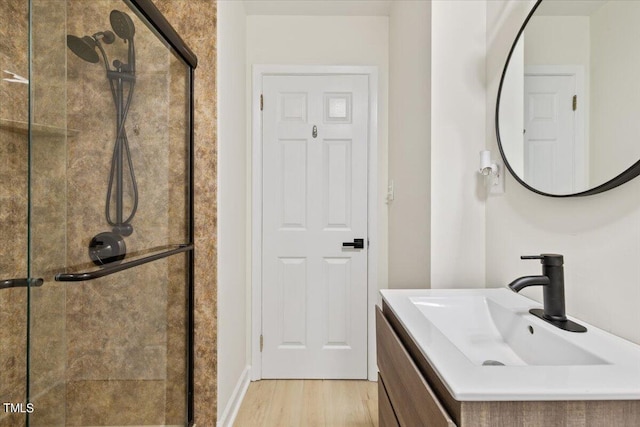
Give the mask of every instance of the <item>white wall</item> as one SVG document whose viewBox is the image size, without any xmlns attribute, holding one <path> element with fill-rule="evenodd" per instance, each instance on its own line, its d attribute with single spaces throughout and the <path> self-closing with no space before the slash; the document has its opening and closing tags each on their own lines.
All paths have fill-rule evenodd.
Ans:
<svg viewBox="0 0 640 427">
<path fill-rule="evenodd" d="M 386 288 L 388 281 L 388 239 L 387 235 L 388 223 L 387 207 L 385 200 L 387 183 L 388 135 L 388 88 L 389 18 L 384 16 L 276 16 L 252 15 L 247 17 L 247 81 L 251 82 L 251 66 L 256 64 L 299 65 L 362 65 L 377 66 L 379 71 L 378 120 L 378 186 L 379 190 L 378 207 L 378 279 L 380 288 Z"/>
<path fill-rule="evenodd" d="M 583 65 L 587 72 L 590 64 L 590 19 L 586 16 L 534 16 L 529 22 L 525 31 L 525 65 Z"/>
<path fill-rule="evenodd" d="M 469 287 L 484 287 L 485 267 L 484 186 L 477 171 L 479 163 L 479 153 L 484 147 L 486 107 L 485 68 L 486 36 L 486 1 L 466 1 L 443 0 L 432 2 L 432 92 L 431 147 L 431 288 Z"/>
<path fill-rule="evenodd" d="M 218 67 L 217 71 L 218 105 L 218 297 L 218 381 L 218 422 L 228 422 L 234 402 L 241 390 L 239 385 L 248 363 L 247 352 L 247 320 L 248 306 L 246 301 L 247 277 L 246 239 L 247 217 L 246 191 L 247 183 L 247 161 L 245 71 L 245 15 L 243 1 L 219 1 L 217 10 L 218 22 L 217 31 Z"/>
<path fill-rule="evenodd" d="M 431 55 L 431 3 L 424 1 L 394 1 L 389 20 L 389 179 L 394 181 L 395 199 L 389 206 L 389 288 L 428 288 L 430 283 L 430 217 L 431 101 Z"/>
<path fill-rule="evenodd" d="M 540 262 L 520 261 L 519 255 L 555 252 L 565 254 L 565 282 L 568 313 L 640 344 L 640 262 L 640 178 L 616 189 L 596 196 L 563 199 L 543 197 L 524 189 L 508 175 L 505 196 L 488 199 L 486 205 L 486 274 L 488 287 L 501 287 L 520 276 L 540 273 Z M 533 2 L 498 0 L 487 1 L 487 77 L 487 147 L 497 149 L 493 117 L 499 80 L 507 53 L 518 30 Z M 532 288 L 525 293 L 541 301 L 541 290 Z"/>
<path fill-rule="evenodd" d="M 591 184 L 599 184 L 607 181 L 629 167 L 640 157 L 640 145 L 637 140 L 640 133 L 640 104 L 637 97 L 640 92 L 640 80 L 637 73 L 640 68 L 640 55 L 637 51 L 637 41 L 640 37 L 640 27 L 637 22 L 640 18 L 640 1 L 613 1 L 605 4 L 591 16 L 592 83 L 591 88 L 592 95 L 591 114 L 592 118 L 591 175 Z"/>
<path fill-rule="evenodd" d="M 523 109 L 524 105 L 524 41 L 525 35 L 522 35 L 514 49 L 509 60 L 509 66 L 507 72 L 504 76 L 503 85 L 501 95 L 499 116 L 501 133 L 501 140 L 504 142 L 502 148 L 506 157 L 509 158 L 509 165 L 514 172 L 519 176 L 524 176 L 524 113 Z"/>
</svg>

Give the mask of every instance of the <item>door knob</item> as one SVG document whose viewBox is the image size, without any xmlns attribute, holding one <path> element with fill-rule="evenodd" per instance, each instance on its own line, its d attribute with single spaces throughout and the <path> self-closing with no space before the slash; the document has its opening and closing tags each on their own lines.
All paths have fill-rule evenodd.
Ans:
<svg viewBox="0 0 640 427">
<path fill-rule="evenodd" d="M 355 249 L 363 249 L 364 247 L 364 239 L 360 238 L 357 238 L 352 241 L 354 242 L 344 242 L 342 243 L 342 247 L 352 247 Z"/>
</svg>

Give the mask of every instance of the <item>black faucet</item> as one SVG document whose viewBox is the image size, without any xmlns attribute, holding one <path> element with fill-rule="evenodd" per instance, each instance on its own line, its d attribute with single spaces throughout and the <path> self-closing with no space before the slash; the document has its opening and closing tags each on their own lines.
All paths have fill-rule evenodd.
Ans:
<svg viewBox="0 0 640 427">
<path fill-rule="evenodd" d="M 565 312 L 564 275 L 563 266 L 563 256 L 559 254 L 543 254 L 534 256 L 520 256 L 523 260 L 533 259 L 540 260 L 543 267 L 543 274 L 539 276 L 526 276 L 518 278 L 507 286 L 516 293 L 528 286 L 543 286 L 543 301 L 544 309 L 531 309 L 530 313 L 562 329 L 573 332 L 586 332 L 586 328 L 568 319 L 567 319 Z"/>
</svg>

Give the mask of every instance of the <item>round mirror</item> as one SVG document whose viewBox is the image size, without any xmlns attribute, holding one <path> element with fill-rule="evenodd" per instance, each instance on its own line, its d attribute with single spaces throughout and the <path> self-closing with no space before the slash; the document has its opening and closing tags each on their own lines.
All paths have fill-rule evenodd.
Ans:
<svg viewBox="0 0 640 427">
<path fill-rule="evenodd" d="M 602 192 L 624 183 L 640 174 L 640 48 L 636 45 L 640 37 L 640 1 L 615 0 L 538 0 L 521 28 L 509 54 L 499 87 L 496 114 L 496 132 L 501 153 L 509 170 L 522 185 L 539 194 L 558 197 L 591 195 Z"/>
</svg>

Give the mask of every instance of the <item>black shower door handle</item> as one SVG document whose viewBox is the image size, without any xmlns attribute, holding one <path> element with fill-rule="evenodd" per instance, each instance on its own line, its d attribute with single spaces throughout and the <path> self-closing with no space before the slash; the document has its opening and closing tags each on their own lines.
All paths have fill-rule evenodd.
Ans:
<svg viewBox="0 0 640 427">
<path fill-rule="evenodd" d="M 44 280 L 40 278 L 35 279 L 31 278 L 14 278 L 12 279 L 0 280 L 0 289 L 4 289 L 20 287 L 30 287 L 28 286 L 36 287 L 43 286 Z"/>
<path fill-rule="evenodd" d="M 352 247 L 355 249 L 363 249 L 364 247 L 364 239 L 360 238 L 356 238 L 351 242 L 344 242 L 342 243 L 342 247 Z"/>
<path fill-rule="evenodd" d="M 158 260 L 177 254 L 194 250 L 194 244 L 189 244 L 171 245 L 168 250 L 141 258 L 118 264 L 106 264 L 100 269 L 87 272 L 75 273 L 58 273 L 55 277 L 55 281 L 66 282 L 76 282 L 92 280 L 103 277 L 125 270 Z M 165 246 L 161 248 L 167 249 Z"/>
</svg>

